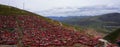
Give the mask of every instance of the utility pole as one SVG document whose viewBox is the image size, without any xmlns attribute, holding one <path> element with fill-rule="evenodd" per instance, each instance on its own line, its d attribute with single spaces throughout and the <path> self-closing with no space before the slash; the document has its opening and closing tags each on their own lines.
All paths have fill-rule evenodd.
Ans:
<svg viewBox="0 0 120 47">
<path fill-rule="evenodd" d="M 23 9 L 25 9 L 25 0 L 23 2 Z"/>
<path fill-rule="evenodd" d="M 9 9 L 8 10 L 9 13 L 8 14 L 10 13 L 10 0 L 8 2 Z"/>
<path fill-rule="evenodd" d="M 8 7 L 10 4 L 10 0 L 8 2 Z"/>
<path fill-rule="evenodd" d="M 24 10 L 24 5 L 25 5 L 23 1 L 23 8 Z"/>
<path fill-rule="evenodd" d="M 21 9 L 25 10 L 25 0 L 24 0 L 22 6 L 24 7 Z M 20 12 L 23 13 L 24 13 L 24 11 Z"/>
</svg>

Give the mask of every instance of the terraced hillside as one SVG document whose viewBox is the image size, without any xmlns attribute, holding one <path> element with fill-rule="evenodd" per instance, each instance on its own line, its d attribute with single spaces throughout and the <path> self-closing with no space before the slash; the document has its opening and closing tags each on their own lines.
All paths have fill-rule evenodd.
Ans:
<svg viewBox="0 0 120 47">
<path fill-rule="evenodd" d="M 0 45 L 16 45 L 18 47 L 59 47 L 63 46 L 70 47 L 68 46 L 75 47 L 74 44 L 81 45 L 77 47 L 92 47 L 98 44 L 99 43 L 98 38 L 94 38 L 94 37 L 84 33 L 85 32 L 79 32 L 79 31 L 74 29 L 74 28 L 66 26 L 60 24 L 60 22 L 55 21 L 41 16 L 39 15 L 34 14 L 30 12 L 18 9 L 13 7 L 2 5 L 0 5 Z"/>
</svg>

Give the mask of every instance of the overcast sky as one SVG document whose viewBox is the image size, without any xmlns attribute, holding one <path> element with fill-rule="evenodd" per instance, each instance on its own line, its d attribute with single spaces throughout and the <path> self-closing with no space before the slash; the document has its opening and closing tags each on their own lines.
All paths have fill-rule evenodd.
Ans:
<svg viewBox="0 0 120 47">
<path fill-rule="evenodd" d="M 0 0 L 0 4 L 4 4 L 8 5 L 9 4 L 16 7 L 21 8 L 23 8 L 23 3 L 26 5 L 24 5 L 26 10 L 37 11 L 47 10 L 55 8 L 60 8 L 73 7 L 80 7 L 93 6 L 101 5 L 112 6 L 116 6 L 114 5 L 119 6 L 120 4 L 120 0 Z M 9 1 L 10 1 L 10 2 L 9 3 Z"/>
<path fill-rule="evenodd" d="M 9 4 L 14 6 L 21 7 L 22 9 L 23 5 L 23 1 L 25 3 L 25 7 L 26 9 L 37 10 L 44 10 L 53 8 L 62 7 L 60 8 L 65 7 L 79 7 L 88 6 L 101 5 L 109 5 L 107 6 L 111 5 L 109 6 L 114 5 L 119 5 L 120 4 L 120 0 L 0 0 L 0 4 Z M 9 3 L 9 1 L 10 1 L 10 2 Z"/>
</svg>

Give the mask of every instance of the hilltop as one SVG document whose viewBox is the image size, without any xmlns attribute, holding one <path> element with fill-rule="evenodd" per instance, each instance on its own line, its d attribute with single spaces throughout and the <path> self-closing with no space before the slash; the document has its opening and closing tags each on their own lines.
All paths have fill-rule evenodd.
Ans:
<svg viewBox="0 0 120 47">
<path fill-rule="evenodd" d="M 98 41 L 96 40 L 95 42 L 94 37 L 95 36 L 92 36 L 83 32 L 79 30 L 74 28 L 74 27 L 64 24 L 61 23 L 57 21 L 49 19 L 49 18 L 44 17 L 40 15 L 35 14 L 31 12 L 23 10 L 13 7 L 4 5 L 0 5 L 0 45 L 16 45 L 18 47 L 38 47 L 36 46 L 45 47 L 60 46 L 66 46 L 66 47 L 70 46 L 74 47 L 76 46 L 83 47 L 92 46 L 97 45 Z M 73 44 L 77 44 L 78 45 L 73 46 L 75 45 Z"/>
</svg>

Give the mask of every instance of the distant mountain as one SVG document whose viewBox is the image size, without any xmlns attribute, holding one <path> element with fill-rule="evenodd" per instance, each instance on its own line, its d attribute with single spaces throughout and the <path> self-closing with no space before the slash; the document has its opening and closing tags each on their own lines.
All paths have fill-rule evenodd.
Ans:
<svg viewBox="0 0 120 47">
<path fill-rule="evenodd" d="M 66 18 L 67 17 L 58 17 L 51 16 L 47 17 L 50 18 L 54 20 L 60 20 L 60 21 Z"/>
<path fill-rule="evenodd" d="M 41 14 L 47 16 L 91 16 L 104 14 L 111 13 L 115 13 L 116 12 L 120 13 L 120 7 L 118 6 L 106 6 L 102 5 L 104 6 L 95 6 L 81 7 L 73 7 L 59 8 L 55 8 L 47 10 L 41 11 L 36 11 L 36 13 Z"/>
<path fill-rule="evenodd" d="M 120 13 L 108 13 L 110 14 L 106 14 L 95 16 L 77 16 L 65 17 L 61 19 L 63 20 L 58 20 L 62 17 L 57 18 L 59 19 L 52 18 L 59 21 L 60 21 L 64 23 L 70 24 L 75 26 L 79 26 L 85 28 L 93 28 L 97 30 L 98 31 L 106 33 L 105 32 L 107 33 L 115 30 L 118 28 L 120 28 Z"/>
</svg>

